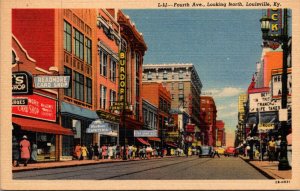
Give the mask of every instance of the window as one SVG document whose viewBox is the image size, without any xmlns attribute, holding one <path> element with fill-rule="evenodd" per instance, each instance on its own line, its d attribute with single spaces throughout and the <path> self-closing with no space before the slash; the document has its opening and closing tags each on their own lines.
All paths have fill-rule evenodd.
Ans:
<svg viewBox="0 0 300 191">
<path fill-rule="evenodd" d="M 153 119 L 154 123 L 154 129 L 157 129 L 157 115 L 154 115 L 154 121 Z"/>
<path fill-rule="evenodd" d="M 183 79 L 183 71 L 181 69 L 179 72 L 179 79 Z"/>
<path fill-rule="evenodd" d="M 72 29 L 70 24 L 65 21 L 64 22 L 64 49 L 69 52 L 71 52 L 72 48 L 71 50 L 72 44 Z"/>
<path fill-rule="evenodd" d="M 140 56 L 137 52 L 136 54 L 136 58 L 135 62 L 136 68 L 136 75 L 139 76 L 140 64 L 140 59 L 141 61 Z"/>
<path fill-rule="evenodd" d="M 140 121 L 139 116 L 140 116 L 139 111 L 139 104 L 140 103 L 136 102 L 136 109 L 135 107 L 136 111 L 136 117 L 137 121 Z"/>
<path fill-rule="evenodd" d="M 178 89 L 181 90 L 185 89 L 184 88 L 184 84 L 183 83 L 179 83 L 178 85 Z"/>
<path fill-rule="evenodd" d="M 180 101 L 183 101 L 184 99 L 184 94 L 179 94 L 178 97 Z"/>
<path fill-rule="evenodd" d="M 167 80 L 168 78 L 167 74 L 168 74 L 166 70 L 163 72 L 163 80 Z"/>
<path fill-rule="evenodd" d="M 136 98 L 139 99 L 140 95 L 140 86 L 138 78 L 136 81 Z"/>
<path fill-rule="evenodd" d="M 152 73 L 149 71 L 147 75 L 147 80 L 152 80 Z"/>
<path fill-rule="evenodd" d="M 84 56 L 83 52 L 84 53 L 83 47 L 84 41 L 84 39 L 82 32 L 81 34 L 76 28 L 75 30 L 75 56 L 76 56 L 81 59 L 83 60 Z"/>
<path fill-rule="evenodd" d="M 116 81 L 116 61 L 115 60 L 111 58 L 110 67 L 110 80 L 114 82 Z"/>
<path fill-rule="evenodd" d="M 91 79 L 86 77 L 86 103 L 92 104 L 92 81 Z"/>
<path fill-rule="evenodd" d="M 90 65 L 92 64 L 92 53 L 91 46 L 92 48 L 92 43 L 90 39 L 86 38 L 86 53 L 85 51 L 86 55 L 85 57 L 86 59 L 86 63 Z"/>
<path fill-rule="evenodd" d="M 147 121 L 147 112 L 149 112 L 145 109 L 143 109 L 143 116 L 144 122 L 147 128 L 148 126 L 149 128 L 149 121 Z"/>
<path fill-rule="evenodd" d="M 171 85 L 171 90 L 174 90 L 174 82 L 172 82 Z"/>
<path fill-rule="evenodd" d="M 107 67 L 108 57 L 107 53 L 102 50 L 100 50 L 100 74 L 106 77 L 107 75 Z"/>
<path fill-rule="evenodd" d="M 75 99 L 77 99 L 81 101 L 84 101 L 84 76 L 82 74 L 75 72 L 74 89 L 75 87 Z"/>
<path fill-rule="evenodd" d="M 173 94 L 171 94 L 172 100 L 176 99 L 175 98 L 175 95 Z"/>
<path fill-rule="evenodd" d="M 116 92 L 112 90 L 110 90 L 110 106 L 114 105 L 113 104 L 116 100 Z"/>
<path fill-rule="evenodd" d="M 67 96 L 72 97 L 72 79 L 71 81 L 72 77 L 72 70 L 70 68 L 66 67 L 64 67 L 64 75 L 66 75 L 70 76 L 70 83 L 68 88 L 64 89 L 64 95 Z"/>
<path fill-rule="evenodd" d="M 102 85 L 100 87 L 100 108 L 102 109 L 106 109 L 106 87 Z"/>
</svg>

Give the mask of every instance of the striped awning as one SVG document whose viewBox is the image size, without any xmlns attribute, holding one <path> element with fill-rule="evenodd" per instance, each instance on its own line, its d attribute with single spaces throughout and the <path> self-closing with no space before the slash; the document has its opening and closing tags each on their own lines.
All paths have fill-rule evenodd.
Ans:
<svg viewBox="0 0 300 191">
<path fill-rule="evenodd" d="M 145 145 L 150 145 L 147 141 L 142 138 L 137 138 L 137 140 L 141 143 Z"/>
</svg>

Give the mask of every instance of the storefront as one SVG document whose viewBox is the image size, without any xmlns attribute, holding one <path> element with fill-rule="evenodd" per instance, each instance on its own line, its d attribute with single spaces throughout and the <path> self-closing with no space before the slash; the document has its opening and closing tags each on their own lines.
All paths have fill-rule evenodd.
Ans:
<svg viewBox="0 0 300 191">
<path fill-rule="evenodd" d="M 83 108 L 64 102 L 62 102 L 61 107 L 61 118 L 62 126 L 66 128 L 70 129 L 73 131 L 74 135 L 71 136 L 67 135 L 62 136 L 62 147 L 61 160 L 66 160 L 71 159 L 76 144 L 84 145 L 82 144 L 87 145 L 93 144 L 98 141 L 95 137 L 96 135 L 92 133 L 86 133 L 86 130 L 92 122 L 96 119 L 98 119 L 96 112 L 88 109 Z"/>
<path fill-rule="evenodd" d="M 13 98 L 18 99 L 22 98 L 28 100 L 27 105 L 13 105 L 12 110 L 13 115 L 12 118 L 13 131 L 13 135 L 19 142 L 22 138 L 25 134 L 32 145 L 30 146 L 37 145 L 37 161 L 54 161 L 59 160 L 59 156 L 60 144 L 59 140 L 61 135 L 74 135 L 71 129 L 64 128 L 56 123 L 56 117 L 57 112 L 56 107 L 56 100 L 48 96 L 39 93 L 35 93 L 31 95 L 25 95 L 13 96 Z"/>
</svg>

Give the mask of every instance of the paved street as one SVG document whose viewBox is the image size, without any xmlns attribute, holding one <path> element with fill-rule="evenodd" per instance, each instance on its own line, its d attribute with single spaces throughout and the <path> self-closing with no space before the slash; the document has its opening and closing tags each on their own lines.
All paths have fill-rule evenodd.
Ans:
<svg viewBox="0 0 300 191">
<path fill-rule="evenodd" d="M 256 170 L 250 165 L 241 159 L 232 157 L 230 158 L 223 157 L 219 158 L 199 158 L 194 156 L 188 158 L 184 157 L 168 158 L 147 160 L 112 163 L 106 163 L 83 166 L 49 169 L 29 171 L 13 173 L 14 179 L 26 179 L 45 180 L 56 179 L 97 180 L 119 179 L 128 180 L 137 179 L 156 180 L 196 179 L 254 179 L 266 179 L 266 177 Z"/>
</svg>

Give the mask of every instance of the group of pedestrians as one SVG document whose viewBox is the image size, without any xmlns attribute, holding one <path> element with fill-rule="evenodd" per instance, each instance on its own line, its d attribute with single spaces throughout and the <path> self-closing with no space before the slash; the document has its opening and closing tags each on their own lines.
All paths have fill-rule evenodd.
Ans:
<svg viewBox="0 0 300 191">
<path fill-rule="evenodd" d="M 123 159 L 125 154 L 127 159 L 137 159 L 135 158 L 144 159 L 149 159 L 153 157 L 158 157 L 167 154 L 167 150 L 161 150 L 159 146 L 155 147 L 151 147 L 150 145 L 144 146 L 126 145 L 124 153 L 124 146 L 116 145 L 105 144 L 100 146 L 96 143 L 94 145 L 90 144 L 87 148 L 83 143 L 82 145 L 78 144 L 75 146 L 73 155 L 73 159 L 78 160 L 89 160 L 110 159 Z M 173 152 L 174 156 L 176 152 Z"/>
<path fill-rule="evenodd" d="M 20 166 L 20 164 L 24 164 L 22 165 L 27 166 L 28 163 L 31 158 L 32 163 L 37 161 L 37 146 L 34 142 L 31 147 L 30 141 L 29 141 L 27 136 L 25 134 L 22 138 L 22 139 L 19 143 L 17 140 L 15 136 L 13 136 L 12 143 L 12 165 L 16 167 Z"/>
</svg>

